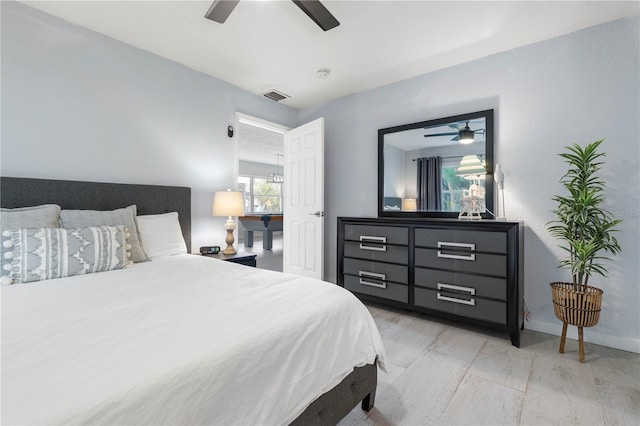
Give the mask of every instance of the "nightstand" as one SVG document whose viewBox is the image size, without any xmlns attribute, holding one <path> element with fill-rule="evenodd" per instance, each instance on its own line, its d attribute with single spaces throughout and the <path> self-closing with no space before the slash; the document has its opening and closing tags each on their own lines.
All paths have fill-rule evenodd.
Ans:
<svg viewBox="0 0 640 426">
<path fill-rule="evenodd" d="M 226 255 L 219 253 L 221 254 L 217 254 L 207 255 L 207 256 L 230 262 L 241 264 L 246 266 L 255 267 L 257 266 L 257 255 L 255 254 L 238 253 L 231 255 Z"/>
</svg>

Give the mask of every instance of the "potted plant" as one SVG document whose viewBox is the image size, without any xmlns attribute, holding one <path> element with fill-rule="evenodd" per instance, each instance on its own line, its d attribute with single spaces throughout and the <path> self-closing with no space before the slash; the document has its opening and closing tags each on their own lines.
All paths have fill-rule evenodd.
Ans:
<svg viewBox="0 0 640 426">
<path fill-rule="evenodd" d="M 608 272 L 602 262 L 609 260 L 604 254 L 618 254 L 622 249 L 613 234 L 621 220 L 613 218 L 612 214 L 601 207 L 604 200 L 605 183 L 598 175 L 605 153 L 597 151 L 603 140 L 599 140 L 582 147 L 578 143 L 564 148 L 568 151 L 558 155 L 564 158 L 569 167 L 560 182 L 568 193 L 552 197 L 557 204 L 553 212 L 557 218 L 548 223 L 547 227 L 552 236 L 561 240 L 560 246 L 567 254 L 559 260 L 560 266 L 571 270 L 572 282 L 552 282 L 551 287 L 555 314 L 563 323 L 563 328 L 559 351 L 563 354 L 568 323 L 578 327 L 579 343 L 579 360 L 584 363 L 583 327 L 595 326 L 599 319 L 603 290 L 589 285 L 590 276 L 597 274 L 606 277 Z"/>
</svg>

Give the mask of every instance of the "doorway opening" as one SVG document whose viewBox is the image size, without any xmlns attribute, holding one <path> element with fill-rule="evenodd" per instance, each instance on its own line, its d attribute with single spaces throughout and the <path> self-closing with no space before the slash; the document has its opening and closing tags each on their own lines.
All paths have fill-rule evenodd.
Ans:
<svg viewBox="0 0 640 426">
<path fill-rule="evenodd" d="M 283 213 L 284 153 L 284 133 L 290 128 L 241 113 L 236 113 L 236 133 L 238 190 L 243 193 L 245 218 L 239 218 L 238 235 L 238 244 L 241 251 L 257 254 L 257 268 L 282 271 L 284 250 L 282 225 Z"/>
</svg>

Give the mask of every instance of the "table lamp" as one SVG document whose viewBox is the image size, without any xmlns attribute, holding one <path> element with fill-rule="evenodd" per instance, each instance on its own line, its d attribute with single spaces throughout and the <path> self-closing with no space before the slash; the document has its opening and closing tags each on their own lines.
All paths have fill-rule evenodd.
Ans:
<svg viewBox="0 0 640 426">
<path fill-rule="evenodd" d="M 224 226 L 227 233 L 225 240 L 227 245 L 222 254 L 231 255 L 237 253 L 233 246 L 234 242 L 234 235 L 233 233 L 236 228 L 236 224 L 232 216 L 244 216 L 244 210 L 243 197 L 241 192 L 228 190 L 215 192 L 212 210 L 212 216 L 227 216 L 228 218 Z"/>
</svg>

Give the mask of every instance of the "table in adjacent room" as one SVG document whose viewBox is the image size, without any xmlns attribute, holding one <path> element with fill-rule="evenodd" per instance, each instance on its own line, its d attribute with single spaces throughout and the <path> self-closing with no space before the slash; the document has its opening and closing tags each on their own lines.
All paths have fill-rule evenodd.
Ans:
<svg viewBox="0 0 640 426">
<path fill-rule="evenodd" d="M 239 217 L 240 222 L 244 228 L 244 245 L 247 247 L 253 247 L 253 231 L 261 231 L 263 234 L 263 250 L 272 250 L 273 244 L 273 231 L 283 231 L 283 214 L 267 214 L 265 215 L 256 215 Z"/>
</svg>

